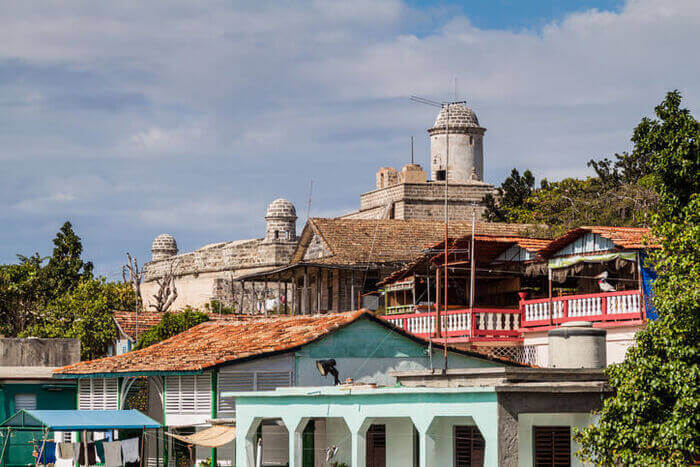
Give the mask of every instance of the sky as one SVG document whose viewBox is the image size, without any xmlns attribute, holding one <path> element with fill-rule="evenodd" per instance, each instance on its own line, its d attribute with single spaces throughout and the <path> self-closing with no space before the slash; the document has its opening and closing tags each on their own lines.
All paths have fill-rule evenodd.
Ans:
<svg viewBox="0 0 700 467">
<path fill-rule="evenodd" d="M 410 159 L 410 136 L 415 138 L 416 161 L 428 167 L 427 131 L 435 119 L 436 109 L 411 102 L 407 96 L 466 100 L 485 128 L 485 180 L 498 186 L 514 166 L 550 180 L 590 174 L 586 161 L 630 149 L 631 130 L 673 88 L 683 92 L 685 106 L 696 112 L 700 95 L 700 2 L 696 0 L 560 0 L 426 1 L 413 0 L 293 1 L 168 0 L 100 2 L 90 0 L 50 2 L 16 0 L 0 3 L 0 263 L 15 262 L 17 253 L 50 255 L 52 238 L 65 220 L 71 221 L 98 273 L 117 280 L 127 251 L 146 262 L 153 238 L 164 231 L 175 236 L 182 253 L 214 242 L 263 237 L 265 205 L 282 196 L 295 203 L 302 227 L 312 182 L 311 216 L 336 216 L 359 208 L 359 194 L 373 189 L 375 172 L 382 166 L 400 167 Z"/>
</svg>

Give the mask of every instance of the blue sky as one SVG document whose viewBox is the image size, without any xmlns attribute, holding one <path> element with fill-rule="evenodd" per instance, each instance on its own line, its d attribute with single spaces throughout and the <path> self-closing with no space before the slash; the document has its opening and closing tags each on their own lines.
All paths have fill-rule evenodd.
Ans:
<svg viewBox="0 0 700 467">
<path fill-rule="evenodd" d="M 263 236 L 265 206 L 279 196 L 296 203 L 302 225 L 310 180 L 314 181 L 312 216 L 335 216 L 359 207 L 359 194 L 372 188 L 377 168 L 388 165 L 399 167 L 409 159 L 411 135 L 415 137 L 416 161 L 427 166 L 428 140 L 425 131 L 435 119 L 434 109 L 411 103 L 409 94 L 439 99 L 453 96 L 456 76 L 459 97 L 468 101 L 485 127 L 486 180 L 497 185 L 513 167 L 532 169 L 537 177 L 585 176 L 587 160 L 628 149 L 631 130 L 672 88 L 682 90 L 686 105 L 695 111 L 700 93 L 700 62 L 693 59 L 700 34 L 700 1 L 629 0 L 625 2 L 541 1 L 420 2 L 413 0 L 297 1 L 293 0 L 249 2 L 169 0 L 104 2 L 71 0 L 64 2 L 2 2 L 0 12 L 0 262 L 15 261 L 15 254 L 49 253 L 53 236 L 65 219 L 72 221 L 98 271 L 116 280 L 127 251 L 146 261 L 153 237 L 165 231 L 175 236 L 182 251 L 190 251 L 208 243 Z"/>
</svg>

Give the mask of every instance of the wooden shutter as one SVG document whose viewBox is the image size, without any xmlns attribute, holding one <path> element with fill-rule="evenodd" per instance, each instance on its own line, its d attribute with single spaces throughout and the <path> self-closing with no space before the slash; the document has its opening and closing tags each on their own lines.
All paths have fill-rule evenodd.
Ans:
<svg viewBox="0 0 700 467">
<path fill-rule="evenodd" d="M 368 430 L 366 436 L 366 467 L 386 467 L 386 429 L 385 425 L 371 425 Z"/>
<path fill-rule="evenodd" d="M 454 442 L 455 464 L 456 467 L 484 466 L 485 442 L 477 426 L 454 426 Z"/>
<path fill-rule="evenodd" d="M 118 407 L 118 395 L 119 391 L 117 378 L 81 378 L 78 384 L 78 408 L 81 410 L 116 410 Z"/>
<path fill-rule="evenodd" d="M 534 466 L 571 466 L 571 434 L 569 426 L 535 426 L 533 429 L 534 451 Z"/>
<path fill-rule="evenodd" d="M 258 391 L 274 390 L 279 387 L 291 387 L 291 373 L 286 371 L 281 372 L 258 372 L 256 376 L 256 386 Z"/>
<path fill-rule="evenodd" d="M 220 415 L 235 415 L 235 398 L 231 397 L 222 397 L 221 392 L 244 391 L 255 391 L 255 376 L 253 372 L 225 372 L 223 371 L 219 373 L 218 380 L 219 401 L 218 406 L 218 411 Z"/>
<path fill-rule="evenodd" d="M 207 373 L 202 375 L 191 375 L 169 376 L 166 377 L 165 391 L 166 395 L 165 400 L 166 410 L 166 414 L 201 414 L 206 415 L 211 413 L 211 375 Z"/>
</svg>

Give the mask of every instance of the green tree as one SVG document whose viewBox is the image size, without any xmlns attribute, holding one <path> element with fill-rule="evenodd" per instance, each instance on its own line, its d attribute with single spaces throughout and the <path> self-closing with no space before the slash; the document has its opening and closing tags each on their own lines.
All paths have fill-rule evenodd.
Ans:
<svg viewBox="0 0 700 467">
<path fill-rule="evenodd" d="M 689 465 L 700 457 L 700 211 L 698 143 L 700 135 L 700 127 L 689 111 L 680 108 L 680 94 L 674 90 L 656 109 L 657 120 L 644 118 L 633 134 L 634 154 L 644 155 L 648 160 L 649 174 L 661 199 L 651 228 L 656 238 L 660 239 L 661 247 L 651 258 L 659 276 L 654 285 L 654 304 L 660 317 L 636 334 L 636 346 L 630 348 L 623 362 L 607 369 L 614 395 L 605 400 L 596 423 L 577 433 L 577 439 L 582 447 L 578 454 L 581 459 L 603 465 Z"/>
<path fill-rule="evenodd" d="M 30 257 L 20 256 L 20 264 L 0 265 L 0 335 L 15 336 L 33 322 L 39 314 L 43 297 L 43 282 L 41 278 L 41 266 L 43 259 L 37 254 Z"/>
<path fill-rule="evenodd" d="M 49 289 L 49 296 L 56 297 L 73 289 L 83 279 L 92 279 L 93 264 L 82 260 L 83 247 L 80 237 L 76 235 L 70 222 L 66 221 L 56 235 L 53 241 L 54 245 L 53 253 L 43 271 L 44 278 Z"/>
<path fill-rule="evenodd" d="M 209 320 L 209 316 L 204 313 L 186 307 L 183 311 L 176 313 L 165 312 L 160 322 L 155 326 L 144 332 L 135 346 L 135 350 L 141 349 L 162 341 L 178 334 L 196 325 Z"/>
<path fill-rule="evenodd" d="M 522 177 L 518 170 L 514 168 L 509 177 L 507 177 L 498 190 L 498 201 L 490 194 L 486 195 L 484 201 L 486 206 L 485 219 L 492 222 L 508 222 L 512 216 L 512 211 L 521 207 L 532 193 L 535 182 L 534 175 L 528 170 L 524 170 Z"/>
<path fill-rule="evenodd" d="M 113 309 L 124 309 L 135 300 L 130 286 L 123 284 L 106 282 L 104 278 L 96 279 L 84 278 L 71 291 L 52 300 L 42 308 L 36 322 L 20 333 L 20 337 L 73 338 L 81 339 L 81 359 L 92 359 L 106 356 L 109 345 L 116 339 L 116 326 L 113 319 Z"/>
</svg>

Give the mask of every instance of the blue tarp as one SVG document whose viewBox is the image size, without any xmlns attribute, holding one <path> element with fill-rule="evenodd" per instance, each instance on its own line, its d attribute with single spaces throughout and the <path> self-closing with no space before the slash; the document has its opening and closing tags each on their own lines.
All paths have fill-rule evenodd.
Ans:
<svg viewBox="0 0 700 467">
<path fill-rule="evenodd" d="M 652 320 L 659 319 L 653 301 L 654 298 L 652 285 L 657 276 L 656 272 L 648 263 L 648 254 L 644 251 L 640 251 L 641 274 L 642 284 L 642 289 L 644 298 L 645 310 L 647 319 Z"/>
<path fill-rule="evenodd" d="M 162 428 L 159 423 L 137 410 L 21 410 L 1 424 L 2 428 L 30 429 L 47 429 L 53 431 L 77 431 L 81 430 L 102 431 L 116 429 Z"/>
</svg>

